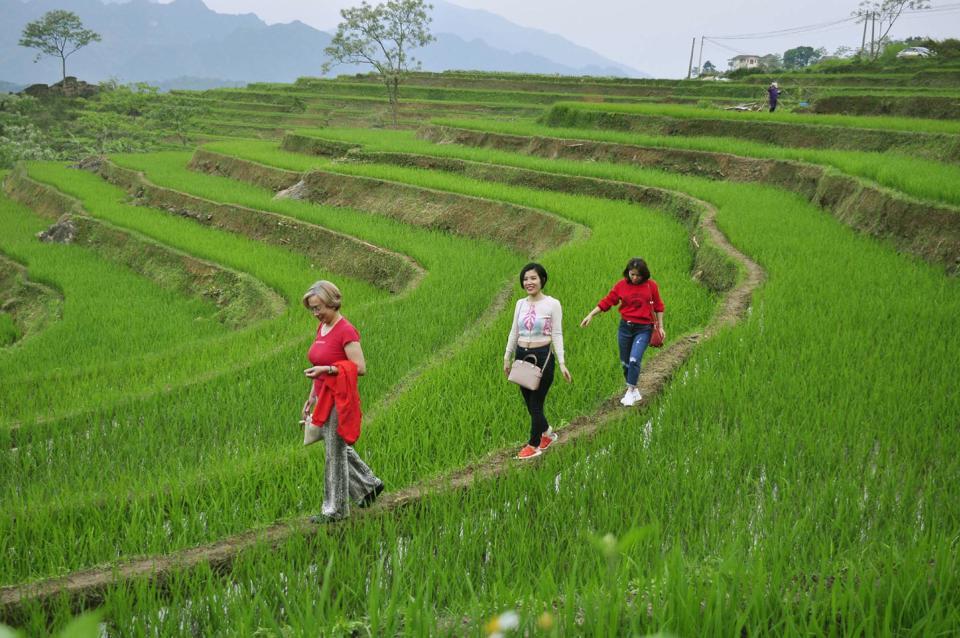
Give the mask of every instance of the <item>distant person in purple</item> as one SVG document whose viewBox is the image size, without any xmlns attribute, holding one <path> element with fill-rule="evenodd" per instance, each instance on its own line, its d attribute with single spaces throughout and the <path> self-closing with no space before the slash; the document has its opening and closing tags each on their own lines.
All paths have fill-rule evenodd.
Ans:
<svg viewBox="0 0 960 638">
<path fill-rule="evenodd" d="M 773 113 L 776 109 L 780 92 L 777 82 L 772 82 L 768 88 L 769 102 L 769 111 Z"/>
</svg>

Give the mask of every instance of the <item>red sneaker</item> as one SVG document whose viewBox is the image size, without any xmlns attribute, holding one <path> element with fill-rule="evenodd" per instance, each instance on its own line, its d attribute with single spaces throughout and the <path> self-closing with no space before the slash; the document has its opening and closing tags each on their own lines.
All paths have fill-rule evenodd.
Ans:
<svg viewBox="0 0 960 638">
<path fill-rule="evenodd" d="M 541 450 L 537 447 L 529 445 L 525 445 L 520 451 L 517 456 L 518 459 L 528 459 L 541 455 Z"/>
<path fill-rule="evenodd" d="M 541 436 L 541 440 L 539 446 L 538 446 L 541 451 L 545 450 L 554 442 L 558 439 L 558 435 L 551 430 L 553 429 L 550 429 Z"/>
</svg>

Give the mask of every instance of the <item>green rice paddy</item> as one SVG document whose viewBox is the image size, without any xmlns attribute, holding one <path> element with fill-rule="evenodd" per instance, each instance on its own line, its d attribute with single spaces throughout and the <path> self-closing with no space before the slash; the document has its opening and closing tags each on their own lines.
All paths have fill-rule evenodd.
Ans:
<svg viewBox="0 0 960 638">
<path fill-rule="evenodd" d="M 172 207 L 150 208 L 96 174 L 44 161 L 23 166 L 30 178 L 75 199 L 100 224 L 245 275 L 279 294 L 286 306 L 276 315 L 236 329 L 217 322 L 214 302 L 169 290 L 122 265 L 98 245 L 42 243 L 35 236 L 54 222 L 27 206 L 0 195 L 0 252 L 36 281 L 63 293 L 63 313 L 24 340 L 11 313 L 0 312 L 0 620 L 34 636 L 58 631 L 83 609 L 98 607 L 100 635 L 306 636 L 563 635 L 951 635 L 960 631 L 960 460 L 960 394 L 953 390 L 960 354 L 960 289 L 956 276 L 855 231 L 798 195 L 767 184 L 713 180 L 632 165 L 568 160 L 423 140 L 415 131 L 289 126 L 291 94 L 300 94 L 309 113 L 317 86 L 372 97 L 377 86 L 344 82 L 204 93 L 197 98 L 230 100 L 209 122 L 213 129 L 275 120 L 304 134 L 360 148 L 339 158 L 283 151 L 278 141 L 233 137 L 206 143 L 204 149 L 260 165 L 260 170 L 323 171 L 445 193 L 465 209 L 481 200 L 528 207 L 575 226 L 573 239 L 534 256 L 448 228 L 409 224 L 361 207 L 282 198 L 239 172 L 213 175 L 189 168 L 194 149 L 109 158 L 162 188 L 334 230 L 414 260 L 427 274 L 395 295 L 350 268 L 204 224 Z M 607 180 L 683 194 L 715 209 L 718 230 L 766 272 L 743 317 L 695 344 L 664 387 L 636 409 L 614 408 L 622 383 L 615 343 L 616 314 L 600 315 L 587 330 L 576 326 L 618 278 L 627 257 L 644 256 L 665 297 L 668 347 L 701 332 L 724 307 L 726 292 L 702 285 L 695 228 L 664 208 L 583 194 L 572 177 Z M 339 525 L 311 528 L 302 519 L 319 510 L 323 484 L 323 449 L 302 447 L 297 420 L 309 387 L 302 374 L 316 322 L 299 304 L 304 289 L 321 277 L 335 281 L 344 291 L 344 314 L 360 330 L 369 372 L 359 383 L 366 418 L 357 450 L 387 484 L 382 504 Z M 728 138 L 673 137 L 537 125 L 530 119 L 457 119 L 423 101 L 416 118 L 490 132 L 694 149 L 820 164 L 926 203 L 960 205 L 957 167 L 916 157 L 774 146 Z M 521 266 L 535 257 L 551 274 L 546 292 L 562 300 L 570 385 L 556 381 L 547 404 L 549 420 L 561 434 L 573 423 L 598 423 L 596 434 L 561 442 L 529 465 L 505 457 L 525 440 L 529 422 L 517 391 L 504 380 L 500 365 Z M 164 559 L 248 532 L 265 533 L 279 523 L 285 534 L 194 567 L 173 566 L 162 579 L 120 577 L 120 567 L 142 556 Z M 85 598 L 66 594 L 9 605 L 6 596 L 16 588 L 83 570 L 115 574 L 114 582 Z M 542 188 L 468 176 L 445 164 L 427 169 L 375 152 L 468 161 L 491 170 L 522 169 L 544 176 Z M 783 121 L 907 131 L 904 120 L 776 114 Z M 468 103 L 528 105 L 524 92 L 486 87 L 442 94 Z M 702 109 L 618 104 L 613 108 L 691 118 Z M 407 94 L 434 100 L 442 89 L 425 83 Z M 953 133 L 942 121 L 908 130 Z M 647 368 L 671 355 L 649 351 Z"/>
</svg>

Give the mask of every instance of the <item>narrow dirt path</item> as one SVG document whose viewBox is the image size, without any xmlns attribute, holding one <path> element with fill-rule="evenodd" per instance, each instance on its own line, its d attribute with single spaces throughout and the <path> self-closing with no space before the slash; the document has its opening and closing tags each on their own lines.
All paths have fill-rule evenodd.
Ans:
<svg viewBox="0 0 960 638">
<path fill-rule="evenodd" d="M 129 580 L 148 578 L 160 585 L 178 571 L 205 565 L 216 571 L 227 571 L 240 552 L 264 543 L 275 546 L 295 535 L 312 536 L 321 530 L 303 517 L 244 532 L 229 538 L 165 555 L 148 557 L 76 572 L 28 584 L 0 588 L 0 621 L 11 623 L 18 619 L 25 605 L 37 602 L 43 604 L 60 597 L 68 597 L 77 609 L 99 604 L 110 586 Z M 658 354 L 645 369 L 640 388 L 645 398 L 637 409 L 644 410 L 651 399 L 659 394 L 699 342 L 712 336 L 726 326 L 733 325 L 745 315 L 753 293 L 762 284 L 764 273 L 760 266 L 734 247 L 715 225 L 716 209 L 706 202 L 699 202 L 703 210 L 698 227 L 708 235 L 719 249 L 742 266 L 745 274 L 737 285 L 725 295 L 723 303 L 702 333 L 692 333 L 679 338 Z M 499 476 L 514 466 L 514 446 L 493 452 L 482 460 L 392 493 L 385 494 L 376 505 L 340 525 L 350 525 L 367 517 L 383 515 L 419 500 L 428 494 L 468 488 L 477 481 Z M 593 434 L 624 411 L 612 396 L 594 413 L 580 417 L 558 432 L 557 444 L 561 447 Z"/>
</svg>

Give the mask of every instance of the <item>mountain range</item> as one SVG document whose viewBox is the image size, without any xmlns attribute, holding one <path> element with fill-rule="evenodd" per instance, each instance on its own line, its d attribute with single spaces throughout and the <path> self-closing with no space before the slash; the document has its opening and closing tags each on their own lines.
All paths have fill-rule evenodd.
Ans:
<svg viewBox="0 0 960 638">
<path fill-rule="evenodd" d="M 102 34 L 102 42 L 93 43 L 67 59 L 67 72 L 91 83 L 112 78 L 124 82 L 144 81 L 170 88 L 201 88 L 257 81 L 291 82 L 300 76 L 319 76 L 325 47 L 331 42 L 331 35 L 301 22 L 268 25 L 254 14 L 232 15 L 213 12 L 200 0 L 178 0 L 165 4 L 142 0 L 108 4 L 100 0 L 0 0 L 0 80 L 13 84 L 52 83 L 60 79 L 59 59 L 46 57 L 34 64 L 35 51 L 17 45 L 24 26 L 52 9 L 65 9 L 78 14 L 86 27 Z M 463 8 L 440 0 L 433 0 L 431 29 L 437 41 L 413 53 L 427 71 L 440 71 L 453 69 L 575 75 L 646 77 L 644 73 L 611 60 L 555 34 L 517 25 L 490 12 Z M 339 66 L 332 71 L 333 75 L 370 71 L 369 67 Z"/>
</svg>

